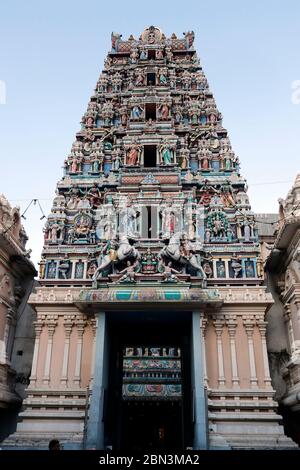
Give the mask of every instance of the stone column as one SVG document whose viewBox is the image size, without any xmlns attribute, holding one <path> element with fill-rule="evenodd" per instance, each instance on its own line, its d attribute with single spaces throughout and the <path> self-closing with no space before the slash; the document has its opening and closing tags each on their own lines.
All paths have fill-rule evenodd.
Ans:
<svg viewBox="0 0 300 470">
<path fill-rule="evenodd" d="M 50 374 L 51 360 L 52 354 L 53 338 L 56 326 L 57 326 L 57 317 L 52 316 L 54 317 L 48 317 L 46 320 L 46 324 L 48 332 L 48 338 L 46 356 L 44 370 L 43 380 L 43 384 L 48 385 L 49 385 L 50 379 Z"/>
<path fill-rule="evenodd" d="M 262 319 L 260 320 L 259 320 L 257 324 L 260 332 L 261 337 L 262 349 L 263 357 L 264 375 L 264 379 L 265 387 L 270 389 L 272 388 L 271 384 L 271 380 L 269 368 L 268 356 L 267 352 L 266 335 L 267 322 L 266 322 Z"/>
<path fill-rule="evenodd" d="M 65 341 L 64 346 L 64 350 L 63 361 L 61 377 L 60 382 L 62 386 L 67 386 L 68 376 L 69 351 L 70 347 L 70 338 L 72 330 L 73 324 L 73 322 L 71 316 L 66 315 L 64 318 Z"/>
<path fill-rule="evenodd" d="M 75 259 L 71 264 L 71 274 L 70 278 L 73 279 L 75 279 L 75 276 L 76 262 L 79 260 Z"/>
<path fill-rule="evenodd" d="M 293 321 L 294 327 L 294 331 L 295 345 L 296 349 L 298 349 L 299 351 L 300 345 L 300 298 L 299 294 L 295 294 L 294 297 L 294 303 L 296 310 L 294 313 L 293 318 L 294 316 L 294 323 Z"/>
<path fill-rule="evenodd" d="M 202 350 L 203 364 L 203 369 L 204 385 L 207 389 L 208 385 L 207 369 L 206 356 L 206 345 L 205 341 L 206 329 L 208 321 L 203 312 L 200 315 L 200 321 L 202 337 L 202 346 L 203 352 Z"/>
<path fill-rule="evenodd" d="M 237 325 L 236 318 L 235 316 L 230 318 L 229 319 L 227 323 L 228 330 L 230 343 L 231 362 L 232 374 L 232 383 L 233 387 L 238 388 L 239 388 L 239 384 L 240 380 L 239 380 L 237 363 L 236 344 L 236 333 Z"/>
<path fill-rule="evenodd" d="M 8 308 L 7 311 L 6 316 L 6 320 L 5 324 L 4 333 L 3 344 L 4 342 L 3 349 L 3 362 L 6 364 L 10 364 L 9 346 L 9 342 L 10 332 L 12 327 L 12 323 L 13 317 L 11 308 Z"/>
<path fill-rule="evenodd" d="M 229 261 L 231 260 L 227 259 L 224 259 L 225 267 L 225 276 L 226 278 L 230 278 Z"/>
<path fill-rule="evenodd" d="M 32 364 L 30 380 L 30 388 L 34 388 L 36 384 L 37 378 L 37 366 L 39 354 L 40 338 L 40 337 L 44 324 L 43 320 L 42 320 L 38 318 L 34 323 L 35 333 L 35 340 L 33 357 Z"/>
<path fill-rule="evenodd" d="M 193 404 L 194 408 L 194 444 L 193 446 L 194 450 L 203 450 L 208 448 L 208 427 L 204 381 L 203 354 L 203 336 L 201 330 L 201 323 L 200 312 L 193 312 L 192 317 L 192 381 L 194 394 L 193 398 L 194 402 Z"/>
<path fill-rule="evenodd" d="M 104 395 L 107 379 L 107 367 L 106 363 L 107 359 L 106 347 L 106 317 L 104 311 L 95 316 L 97 322 L 96 331 L 96 346 L 95 363 L 98 365 L 95 367 L 92 392 L 90 401 L 89 414 L 89 418 L 87 423 L 87 427 L 85 447 L 87 449 L 104 449 L 104 428 L 103 417 Z"/>
<path fill-rule="evenodd" d="M 93 336 L 92 354 L 91 358 L 91 362 L 90 381 L 90 387 L 91 389 L 93 385 L 94 373 L 95 364 L 96 344 L 96 337 L 97 327 L 97 323 L 95 319 L 92 319 L 90 322 L 92 328 Z"/>
<path fill-rule="evenodd" d="M 244 321 L 244 327 L 247 335 L 248 345 L 249 360 L 250 372 L 250 383 L 252 388 L 257 388 L 258 383 L 256 371 L 255 358 L 253 339 L 254 327 L 255 325 L 253 320 L 247 317 L 243 319 Z"/>
<path fill-rule="evenodd" d="M 223 353 L 222 336 L 224 321 L 222 320 L 215 320 L 214 323 L 216 335 L 217 344 L 218 366 L 218 380 L 219 388 L 224 388 L 225 386 L 225 381 L 224 364 Z"/>
<path fill-rule="evenodd" d="M 290 345 L 290 351 L 293 356 L 293 354 L 296 348 L 295 347 L 295 340 L 294 336 L 293 327 L 291 316 L 291 309 L 289 304 L 285 304 L 284 307 L 285 314 L 284 316 L 284 320 L 286 324 L 287 332 Z"/>
<path fill-rule="evenodd" d="M 80 319 L 76 321 L 77 334 L 78 337 L 77 342 L 76 359 L 75 368 L 74 381 L 74 385 L 79 386 L 80 386 L 81 374 L 81 363 L 82 351 L 83 335 L 86 322 L 82 319 Z"/>
</svg>

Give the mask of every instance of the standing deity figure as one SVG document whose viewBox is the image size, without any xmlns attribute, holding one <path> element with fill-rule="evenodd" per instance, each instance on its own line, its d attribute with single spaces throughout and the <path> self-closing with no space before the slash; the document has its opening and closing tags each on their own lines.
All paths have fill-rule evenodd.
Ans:
<svg viewBox="0 0 300 470">
<path fill-rule="evenodd" d="M 169 118 L 169 105 L 166 103 L 162 103 L 158 108 L 158 118 L 162 120 L 168 120 Z"/>
<path fill-rule="evenodd" d="M 96 235 L 99 240 L 103 240 L 103 239 L 107 240 L 116 239 L 116 233 L 117 219 L 116 212 L 114 206 L 110 203 L 109 203 L 102 206 L 98 211 L 99 216 L 99 220 L 96 227 Z"/>
<path fill-rule="evenodd" d="M 121 125 L 125 127 L 127 124 L 128 115 L 127 114 L 127 108 L 125 100 L 124 102 L 119 109 L 120 117 L 121 121 Z"/>
<path fill-rule="evenodd" d="M 244 241 L 247 242 L 249 242 L 251 237 L 251 226 L 249 221 L 246 216 L 242 221 L 238 223 L 238 226 L 241 228 L 243 228 Z"/>
<path fill-rule="evenodd" d="M 135 166 L 139 164 L 140 163 L 140 159 L 141 147 L 137 142 L 135 139 L 131 145 L 126 145 L 125 148 L 128 149 L 126 155 L 126 165 L 133 166 Z"/>
<path fill-rule="evenodd" d="M 145 83 L 145 76 L 143 72 L 142 71 L 138 71 L 136 75 L 135 84 L 137 86 L 143 86 Z"/>
<path fill-rule="evenodd" d="M 39 266 L 39 277 L 40 279 L 44 279 L 45 275 L 46 263 L 47 263 L 46 258 L 42 257 L 42 258 L 38 264 Z"/>
<path fill-rule="evenodd" d="M 119 227 L 120 233 L 124 234 L 128 237 L 136 237 L 137 235 L 136 226 L 136 222 L 140 214 L 139 212 L 132 207 L 132 202 L 128 199 L 119 210 Z"/>
<path fill-rule="evenodd" d="M 117 153 L 114 155 L 113 154 L 112 166 L 112 170 L 117 171 L 119 170 L 122 165 L 122 159 L 119 152 L 115 152 Z"/>
<path fill-rule="evenodd" d="M 164 165 L 170 165 L 173 163 L 174 157 L 174 145 L 171 145 L 169 141 L 166 139 L 165 138 L 159 148 L 160 159 L 160 163 Z"/>
<path fill-rule="evenodd" d="M 169 72 L 169 80 L 170 88 L 172 89 L 176 89 L 176 73 L 172 68 Z"/>
<path fill-rule="evenodd" d="M 91 173 L 100 173 L 101 170 L 102 172 L 102 168 L 103 158 L 102 161 L 98 158 L 97 159 L 97 155 L 93 155 L 93 157 L 91 161 Z"/>
<path fill-rule="evenodd" d="M 147 52 L 143 49 L 141 49 L 140 56 L 140 60 L 147 60 Z"/>
<path fill-rule="evenodd" d="M 133 64 L 137 63 L 139 56 L 138 50 L 139 49 L 135 48 L 131 51 L 130 56 L 130 63 Z"/>
<path fill-rule="evenodd" d="M 162 207 L 160 211 L 162 215 L 162 238 L 169 238 L 175 233 L 177 218 L 176 212 L 173 207 L 171 199 L 166 200 L 166 205 L 162 206 Z"/>
<path fill-rule="evenodd" d="M 195 238 L 196 228 L 196 211 L 195 213 L 196 208 L 194 203 L 188 200 L 187 204 L 186 204 L 184 209 L 185 209 L 184 213 L 185 217 L 185 223 L 187 234 L 189 239 L 192 240 Z"/>
<path fill-rule="evenodd" d="M 236 203 L 235 202 L 232 188 L 230 184 L 226 184 L 222 186 L 220 190 L 221 192 L 221 200 L 225 207 L 235 207 Z"/>
<path fill-rule="evenodd" d="M 237 258 L 236 254 L 233 254 L 231 261 L 231 266 L 234 273 L 234 277 L 237 278 L 238 278 L 242 270 L 242 265 L 239 261 L 238 256 Z"/>
<path fill-rule="evenodd" d="M 194 31 L 190 31 L 183 33 L 185 37 L 186 43 L 187 50 L 192 48 L 195 37 Z"/>
<path fill-rule="evenodd" d="M 157 51 L 156 49 L 156 59 L 158 60 L 162 60 L 164 57 L 163 51 L 162 49 L 158 49 Z"/>
<path fill-rule="evenodd" d="M 118 51 L 118 47 L 119 43 L 121 40 L 122 35 L 118 33 L 114 32 L 112 32 L 111 35 L 111 40 L 112 52 L 116 52 Z"/>
<path fill-rule="evenodd" d="M 131 118 L 134 120 L 140 120 L 142 118 L 143 114 L 143 107 L 142 107 L 139 105 L 134 105 L 131 110 Z"/>
<path fill-rule="evenodd" d="M 189 90 L 191 86 L 191 77 L 190 73 L 186 70 L 185 70 L 182 75 L 181 82 L 182 82 L 182 86 L 183 90 Z"/>
<path fill-rule="evenodd" d="M 94 208 L 95 208 L 99 207 L 102 198 L 101 193 L 101 192 L 98 187 L 97 183 L 94 183 L 93 187 L 88 190 L 87 194 L 87 198 L 89 199 L 91 207 Z"/>
<path fill-rule="evenodd" d="M 172 62 L 173 60 L 173 55 L 172 50 L 170 46 L 167 46 L 166 49 L 165 53 L 166 55 L 166 59 L 168 63 Z"/>
<path fill-rule="evenodd" d="M 56 222 L 54 222 L 51 226 L 51 240 L 53 243 L 57 243 L 58 236 L 60 227 L 58 223 Z"/>
<path fill-rule="evenodd" d="M 67 275 L 70 267 L 71 262 L 70 261 L 67 254 L 65 254 L 64 258 L 61 260 L 60 261 L 58 266 L 59 278 L 61 275 L 61 278 L 66 280 L 67 279 Z"/>
<path fill-rule="evenodd" d="M 158 83 L 161 85 L 166 85 L 167 83 L 167 69 L 165 68 L 161 69 L 160 69 L 157 74 Z"/>
<path fill-rule="evenodd" d="M 173 109 L 173 113 L 175 122 L 175 124 L 180 124 L 182 121 L 183 117 L 182 112 L 182 107 L 177 104 L 176 104 Z"/>
</svg>

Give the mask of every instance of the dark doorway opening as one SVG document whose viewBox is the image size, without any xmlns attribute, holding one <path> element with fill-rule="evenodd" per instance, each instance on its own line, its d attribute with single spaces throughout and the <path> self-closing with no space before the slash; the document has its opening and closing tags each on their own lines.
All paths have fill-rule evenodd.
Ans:
<svg viewBox="0 0 300 470">
<path fill-rule="evenodd" d="M 182 405 L 180 401 L 156 401 L 146 401 L 134 402 L 123 402 L 123 443 L 122 447 L 127 450 L 139 452 L 146 449 L 156 451 L 168 449 L 172 450 L 180 449 L 182 445 Z"/>
<path fill-rule="evenodd" d="M 156 74 L 154 73 L 147 73 L 147 85 L 150 86 L 155 86 L 156 82 Z"/>
<path fill-rule="evenodd" d="M 157 150 L 156 146 L 149 145 L 145 145 L 144 148 L 144 167 L 151 168 L 156 167 L 157 154 Z"/>
<path fill-rule="evenodd" d="M 113 450 L 137 451 L 162 450 L 178 451 L 192 446 L 193 438 L 192 403 L 191 368 L 190 340 L 191 330 L 191 312 L 158 312 L 144 312 L 111 312 L 108 322 L 110 343 L 109 350 L 109 382 L 106 394 L 104 417 L 105 444 L 112 446 Z M 181 391 L 177 393 L 163 393 L 158 396 L 152 396 L 151 391 L 161 382 L 160 373 L 170 374 L 169 365 L 164 369 L 159 368 L 154 371 L 156 362 L 172 360 L 180 362 L 180 374 Z M 133 365 L 138 375 L 131 373 L 130 361 L 133 361 Z M 175 380 L 173 376 L 163 383 L 176 382 L 176 373 Z M 151 396 L 147 392 L 145 387 L 140 394 L 140 389 L 147 385 Z M 149 368 L 144 367 L 145 360 L 149 364 Z"/>
<path fill-rule="evenodd" d="M 155 50 L 148 50 L 148 57 L 149 61 L 151 59 L 155 59 L 155 58 L 156 55 Z"/>
<path fill-rule="evenodd" d="M 147 220 L 148 234 L 148 238 L 151 238 L 152 227 L 151 220 L 151 208 L 152 210 L 151 206 L 146 206 L 147 208 Z"/>
<path fill-rule="evenodd" d="M 147 103 L 145 107 L 145 112 L 146 120 L 148 120 L 150 119 L 154 121 L 156 120 L 156 104 L 154 103 Z"/>
</svg>

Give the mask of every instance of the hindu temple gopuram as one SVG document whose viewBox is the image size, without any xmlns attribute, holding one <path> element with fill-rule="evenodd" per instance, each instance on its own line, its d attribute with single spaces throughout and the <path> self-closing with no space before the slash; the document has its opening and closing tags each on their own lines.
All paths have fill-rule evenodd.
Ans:
<svg viewBox="0 0 300 470">
<path fill-rule="evenodd" d="M 17 430 L 6 441 L 6 445 L 27 448 L 44 448 L 53 436 L 63 442 L 66 448 L 146 450 L 151 449 L 218 449 L 285 448 L 295 445 L 284 434 L 271 382 L 267 352 L 265 313 L 273 302 L 263 283 L 263 268 L 255 219 L 249 203 L 246 180 L 241 176 L 239 159 L 235 154 L 193 45 L 195 33 L 188 31 L 180 39 L 174 34 L 168 39 L 159 28 L 150 26 L 136 39 L 132 36 L 124 41 L 121 34 L 113 33 L 111 48 L 75 140 L 64 163 L 64 175 L 58 183 L 52 209 L 44 230 L 44 245 L 40 266 L 40 285 L 31 296 L 30 302 L 37 312 L 35 345 L 30 382 Z"/>
</svg>

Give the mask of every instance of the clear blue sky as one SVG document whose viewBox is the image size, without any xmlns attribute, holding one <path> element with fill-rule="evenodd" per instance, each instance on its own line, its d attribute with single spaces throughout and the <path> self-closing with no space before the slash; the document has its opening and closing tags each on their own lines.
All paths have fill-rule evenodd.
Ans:
<svg viewBox="0 0 300 470">
<path fill-rule="evenodd" d="M 293 181 L 299 169 L 300 141 L 300 105 L 292 104 L 292 82 L 300 79 L 300 0 L 226 1 L 136 1 L 54 0 L 50 2 L 11 0 L 2 3 L 0 21 L 0 80 L 6 83 L 6 104 L 0 104 L 1 192 L 24 209 L 31 198 L 39 198 L 46 213 L 49 212 L 57 180 L 62 176 L 62 164 L 68 153 L 109 48 L 111 31 L 119 31 L 126 39 L 131 33 L 138 38 L 144 28 L 152 24 L 160 27 L 168 37 L 173 31 L 180 37 L 185 30 L 194 30 L 196 35 L 195 44 L 211 88 L 224 118 L 224 126 L 228 129 L 234 150 L 240 156 L 243 175 L 248 179 L 253 210 L 257 212 L 277 212 L 277 197 L 285 196 L 292 183 L 262 184 L 266 182 Z M 35 262 L 39 259 L 42 243 L 42 225 L 37 208 L 31 208 L 24 224 L 30 238 L 28 246 L 34 249 L 33 258 Z"/>
</svg>

